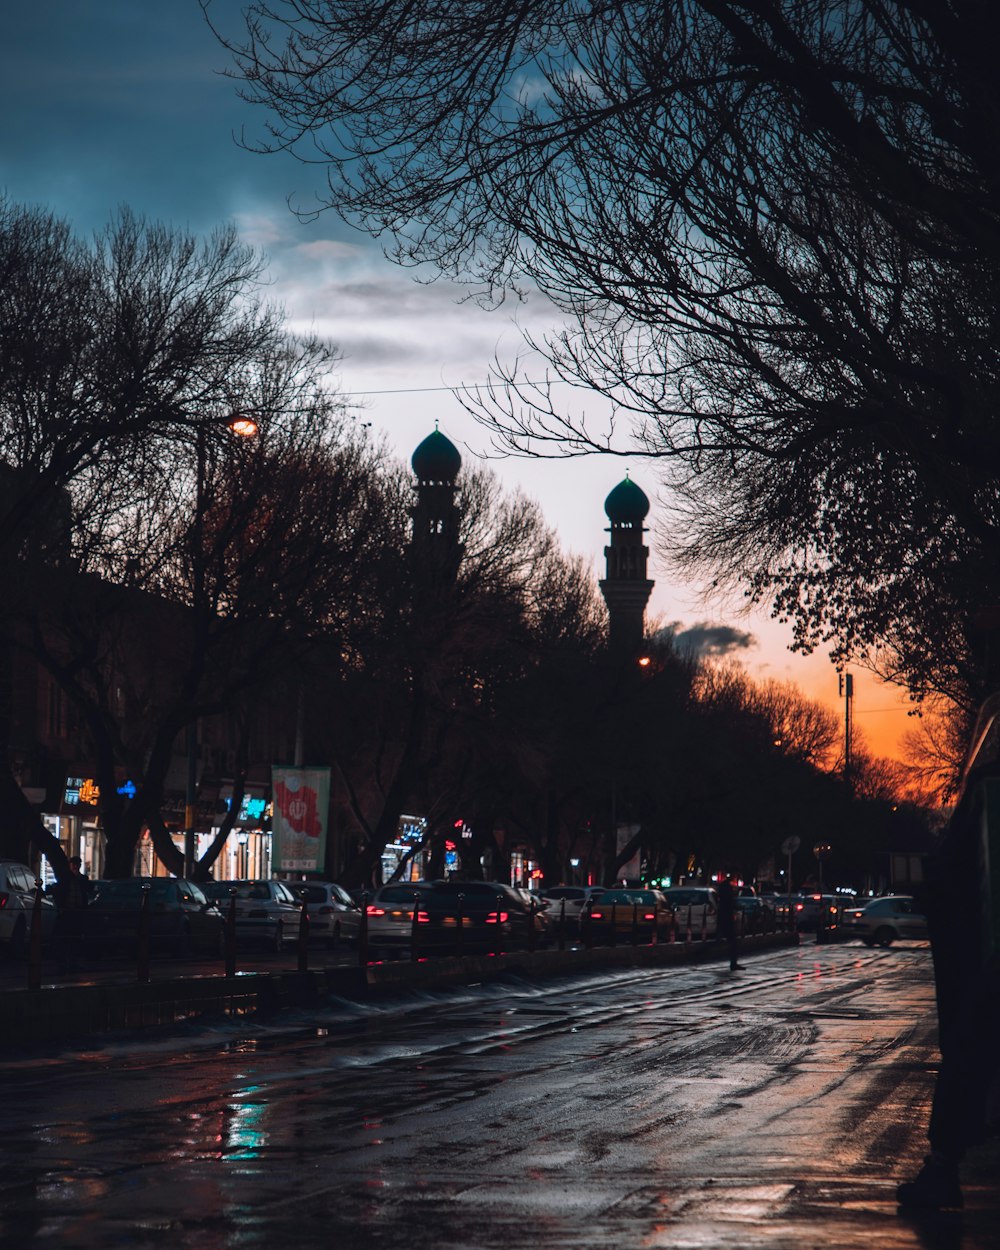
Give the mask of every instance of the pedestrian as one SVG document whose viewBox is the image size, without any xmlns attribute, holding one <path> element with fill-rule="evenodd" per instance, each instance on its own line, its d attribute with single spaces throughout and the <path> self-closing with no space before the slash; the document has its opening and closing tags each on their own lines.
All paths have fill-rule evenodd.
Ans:
<svg viewBox="0 0 1000 1250">
<path fill-rule="evenodd" d="M 997 777 L 967 778 L 962 798 L 928 864 L 925 904 L 934 967 L 940 1059 L 927 1135 L 931 1151 L 918 1175 L 897 1187 L 897 1200 L 904 1210 L 954 1209 L 963 1206 L 959 1169 L 965 1153 L 999 1127 L 1000 1065 L 996 1051 L 1000 1036 L 1000 965 L 997 958 L 999 900 L 993 893 L 995 885 L 984 865 L 995 863 L 1000 852 L 1000 830 L 991 827 L 989 793 L 996 793 Z"/>
<path fill-rule="evenodd" d="M 719 934 L 724 938 L 727 944 L 731 971 L 742 970 L 743 966 L 738 961 L 738 947 L 736 909 L 736 889 L 731 873 L 727 871 L 718 879 L 717 892 L 719 904 L 718 925 Z"/>
<path fill-rule="evenodd" d="M 58 879 L 53 891 L 53 898 L 57 907 L 57 918 L 55 931 L 58 967 L 64 970 L 74 962 L 85 932 L 85 910 L 90 900 L 92 889 L 91 883 L 82 870 L 82 861 L 79 855 L 69 857 L 67 875 Z"/>
</svg>

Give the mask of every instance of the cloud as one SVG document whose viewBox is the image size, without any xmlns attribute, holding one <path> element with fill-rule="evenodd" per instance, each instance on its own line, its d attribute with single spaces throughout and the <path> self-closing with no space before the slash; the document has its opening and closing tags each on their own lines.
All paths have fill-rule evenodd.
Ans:
<svg viewBox="0 0 1000 1250">
<path fill-rule="evenodd" d="M 703 621 L 684 628 L 682 622 L 672 622 L 659 631 L 660 635 L 670 639 L 678 651 L 700 658 L 705 657 L 716 658 L 757 647 L 757 639 L 753 634 L 725 625 L 713 625 Z"/>
</svg>

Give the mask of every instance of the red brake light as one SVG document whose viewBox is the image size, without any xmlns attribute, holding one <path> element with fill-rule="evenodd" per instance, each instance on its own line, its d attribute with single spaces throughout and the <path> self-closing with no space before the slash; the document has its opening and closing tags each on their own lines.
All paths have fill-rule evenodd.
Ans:
<svg viewBox="0 0 1000 1250">
<path fill-rule="evenodd" d="M 646 912 L 641 918 L 646 921 L 650 921 L 655 920 L 656 916 L 656 912 Z"/>
<path fill-rule="evenodd" d="M 6 907 L 8 902 L 9 896 L 6 892 L 0 892 L 0 909 Z"/>
<path fill-rule="evenodd" d="M 505 911 L 500 911 L 498 915 L 497 911 L 489 913 L 486 918 L 486 923 L 498 923 L 503 924 L 509 922 L 509 913 Z"/>
<path fill-rule="evenodd" d="M 426 923 L 430 923 L 430 918 L 428 913 L 418 908 L 416 911 L 416 917 L 417 923 L 425 924 Z"/>
<path fill-rule="evenodd" d="M 594 909 L 591 913 L 591 918 L 597 920 L 603 919 L 603 912 Z"/>
<path fill-rule="evenodd" d="M 367 915 L 374 917 L 380 917 L 386 914 L 384 909 L 371 904 L 369 904 L 366 909 Z"/>
<path fill-rule="evenodd" d="M 795 904 L 795 911 L 799 911 L 803 910 L 804 904 L 800 903 Z"/>
</svg>

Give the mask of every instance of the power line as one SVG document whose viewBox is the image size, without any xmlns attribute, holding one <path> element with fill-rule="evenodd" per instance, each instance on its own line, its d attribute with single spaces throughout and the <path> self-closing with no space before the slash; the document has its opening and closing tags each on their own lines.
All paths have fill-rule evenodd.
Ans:
<svg viewBox="0 0 1000 1250">
<path fill-rule="evenodd" d="M 434 386 L 410 387 L 376 390 L 366 390 L 350 392 L 342 392 L 345 398 L 360 396 L 444 392 L 485 389 L 498 383 L 475 383 L 450 386 Z M 543 381 L 524 380 L 515 385 L 540 387 L 561 384 L 570 384 L 569 379 L 551 379 Z M 506 389 L 516 384 L 510 382 L 504 382 L 500 384 Z"/>
</svg>

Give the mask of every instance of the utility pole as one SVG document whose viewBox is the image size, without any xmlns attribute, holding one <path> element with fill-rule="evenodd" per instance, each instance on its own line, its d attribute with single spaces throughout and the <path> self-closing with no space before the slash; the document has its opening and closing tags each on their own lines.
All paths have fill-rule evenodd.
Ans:
<svg viewBox="0 0 1000 1250">
<path fill-rule="evenodd" d="M 852 748 L 853 726 L 853 676 L 849 673 L 838 673 L 839 693 L 844 699 L 845 703 L 844 738 L 844 756 L 843 777 L 846 785 L 850 786 L 851 781 Z"/>
</svg>

